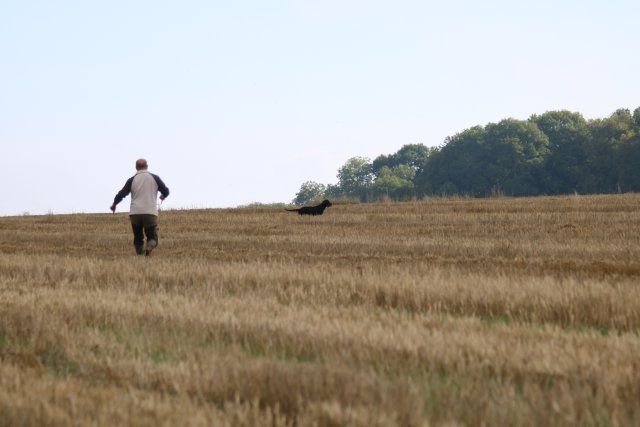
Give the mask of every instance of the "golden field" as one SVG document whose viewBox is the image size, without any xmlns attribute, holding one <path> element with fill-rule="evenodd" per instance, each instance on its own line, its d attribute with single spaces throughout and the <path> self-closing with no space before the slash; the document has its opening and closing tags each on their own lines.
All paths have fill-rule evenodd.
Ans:
<svg viewBox="0 0 640 427">
<path fill-rule="evenodd" d="M 127 214 L 57 215 L 0 218 L 0 426 L 127 425 L 409 426 L 440 425 L 640 425 L 640 195 L 484 199 L 446 198 L 403 203 L 336 204 L 319 217 L 303 217 L 274 208 L 168 211 L 160 214 L 160 245 L 151 257 L 135 257 Z"/>
</svg>

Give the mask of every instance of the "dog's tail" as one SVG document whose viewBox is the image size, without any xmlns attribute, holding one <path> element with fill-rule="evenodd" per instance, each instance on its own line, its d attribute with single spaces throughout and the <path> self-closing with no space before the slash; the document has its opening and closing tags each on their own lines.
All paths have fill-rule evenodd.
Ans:
<svg viewBox="0 0 640 427">
<path fill-rule="evenodd" d="M 298 209 L 289 209 L 285 208 L 285 211 L 295 212 L 299 211 L 299 207 Z"/>
</svg>

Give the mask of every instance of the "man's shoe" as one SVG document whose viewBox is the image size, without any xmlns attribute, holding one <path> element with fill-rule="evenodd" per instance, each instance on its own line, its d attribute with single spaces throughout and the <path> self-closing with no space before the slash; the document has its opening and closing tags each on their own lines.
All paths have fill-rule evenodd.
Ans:
<svg viewBox="0 0 640 427">
<path fill-rule="evenodd" d="M 148 256 L 149 256 L 152 251 L 157 245 L 157 244 L 156 240 L 153 239 L 149 239 L 147 242 L 146 246 L 145 255 Z"/>
<path fill-rule="evenodd" d="M 137 255 L 142 255 L 144 251 L 144 245 L 137 245 L 136 244 L 135 249 Z"/>
</svg>

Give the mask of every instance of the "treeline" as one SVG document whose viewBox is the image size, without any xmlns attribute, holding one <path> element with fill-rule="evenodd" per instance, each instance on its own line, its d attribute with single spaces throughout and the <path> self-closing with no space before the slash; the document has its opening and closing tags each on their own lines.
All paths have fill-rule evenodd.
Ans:
<svg viewBox="0 0 640 427">
<path fill-rule="evenodd" d="M 303 183 L 294 200 L 297 205 L 325 197 L 333 198 L 348 197 L 370 202 L 384 198 L 397 200 L 436 195 L 463 195 L 482 197 L 493 195 L 524 196 L 578 193 L 583 194 L 629 192 L 640 192 L 640 107 L 632 113 L 627 109 L 619 109 L 606 119 L 587 120 L 579 113 L 567 111 L 552 111 L 532 116 L 527 120 L 506 119 L 499 122 L 470 128 L 446 139 L 440 147 L 430 148 L 422 144 L 407 144 L 394 154 L 381 155 L 373 160 L 363 157 L 350 158 L 338 171 L 338 183 L 326 185 L 310 181 Z"/>
</svg>

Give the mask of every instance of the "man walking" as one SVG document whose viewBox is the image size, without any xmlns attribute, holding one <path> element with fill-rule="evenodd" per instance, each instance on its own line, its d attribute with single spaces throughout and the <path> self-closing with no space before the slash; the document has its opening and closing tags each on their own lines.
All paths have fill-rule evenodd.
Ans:
<svg viewBox="0 0 640 427">
<path fill-rule="evenodd" d="M 131 192 L 131 203 L 129 216 L 131 221 L 134 237 L 134 244 L 137 255 L 149 255 L 158 244 L 157 225 L 157 218 L 158 214 L 157 203 L 157 196 L 158 190 L 161 194 L 160 199 L 163 200 L 169 195 L 169 190 L 158 175 L 149 173 L 146 159 L 138 159 L 136 162 L 136 168 L 137 172 L 134 176 L 127 180 L 124 186 L 116 195 L 113 203 L 110 208 L 113 213 L 115 213 L 116 205 L 120 202 Z M 147 241 L 145 246 L 144 238 L 146 234 Z"/>
</svg>

